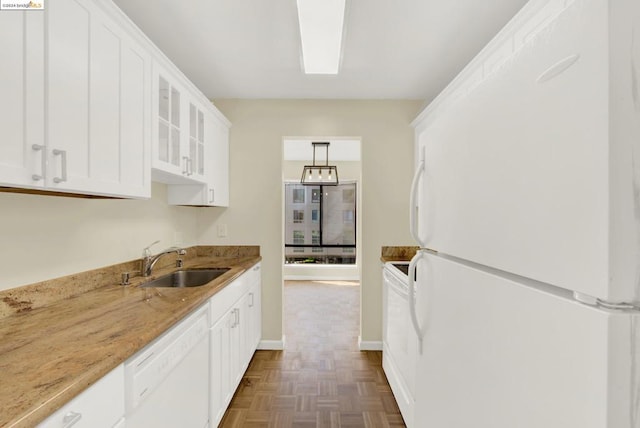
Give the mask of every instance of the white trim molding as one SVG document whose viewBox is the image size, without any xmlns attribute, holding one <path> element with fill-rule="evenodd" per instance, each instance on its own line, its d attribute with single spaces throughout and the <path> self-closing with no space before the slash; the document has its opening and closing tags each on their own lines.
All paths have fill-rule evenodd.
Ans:
<svg viewBox="0 0 640 428">
<path fill-rule="evenodd" d="M 363 341 L 361 337 L 362 336 L 358 336 L 358 346 L 360 351 L 381 351 L 383 350 L 383 346 L 382 341 Z"/>
<path fill-rule="evenodd" d="M 283 335 L 281 340 L 261 340 L 258 345 L 257 348 L 259 350 L 284 350 L 286 341 L 285 340 L 285 335 Z"/>
</svg>

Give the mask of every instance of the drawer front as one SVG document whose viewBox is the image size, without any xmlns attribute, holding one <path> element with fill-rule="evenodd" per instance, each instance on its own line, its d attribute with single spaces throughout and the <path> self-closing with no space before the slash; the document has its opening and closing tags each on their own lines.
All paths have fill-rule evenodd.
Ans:
<svg viewBox="0 0 640 428">
<path fill-rule="evenodd" d="M 82 393 L 53 414 L 38 426 L 42 428 L 103 428 L 112 428 L 124 415 L 124 366 L 121 364 Z"/>
<path fill-rule="evenodd" d="M 247 273 L 245 273 L 236 279 L 222 290 L 216 294 L 209 300 L 210 304 L 210 313 L 209 317 L 211 325 L 215 324 L 241 297 L 249 291 L 250 283 L 247 277 Z"/>
</svg>

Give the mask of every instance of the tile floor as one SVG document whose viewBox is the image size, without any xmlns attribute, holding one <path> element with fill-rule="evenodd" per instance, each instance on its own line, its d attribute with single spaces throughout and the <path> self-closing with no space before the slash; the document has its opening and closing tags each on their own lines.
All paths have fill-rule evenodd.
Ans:
<svg viewBox="0 0 640 428">
<path fill-rule="evenodd" d="M 404 423 L 381 366 L 382 352 L 362 352 L 358 350 L 359 318 L 359 286 L 358 282 L 286 281 L 285 286 L 285 327 L 286 343 L 284 351 L 257 351 L 221 423 L 220 427 L 405 427 Z"/>
</svg>

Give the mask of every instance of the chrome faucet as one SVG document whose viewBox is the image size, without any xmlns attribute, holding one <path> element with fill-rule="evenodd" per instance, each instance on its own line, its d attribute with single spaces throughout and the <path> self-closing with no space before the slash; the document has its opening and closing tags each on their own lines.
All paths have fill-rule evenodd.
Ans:
<svg viewBox="0 0 640 428">
<path fill-rule="evenodd" d="M 144 277 L 151 275 L 152 270 L 155 265 L 160 258 L 164 255 L 169 254 L 174 252 L 179 255 L 186 255 L 186 250 L 182 248 L 176 247 L 171 247 L 164 250 L 155 255 L 151 255 L 150 247 L 156 244 L 161 241 L 155 241 L 143 250 L 142 266 L 141 271 Z"/>
</svg>

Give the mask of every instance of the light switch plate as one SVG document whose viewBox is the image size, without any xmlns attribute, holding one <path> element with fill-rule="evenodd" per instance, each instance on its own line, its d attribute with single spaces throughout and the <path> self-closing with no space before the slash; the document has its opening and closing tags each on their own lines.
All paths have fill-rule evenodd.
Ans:
<svg viewBox="0 0 640 428">
<path fill-rule="evenodd" d="M 227 225 L 225 224 L 219 224 L 217 227 L 217 233 L 218 237 L 227 237 Z"/>
</svg>

